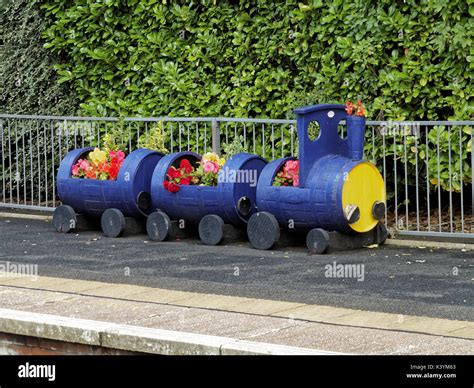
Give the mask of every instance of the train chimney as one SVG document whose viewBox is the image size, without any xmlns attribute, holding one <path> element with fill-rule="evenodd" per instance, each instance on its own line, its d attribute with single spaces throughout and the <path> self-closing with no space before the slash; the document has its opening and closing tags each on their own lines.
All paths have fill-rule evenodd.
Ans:
<svg viewBox="0 0 474 388">
<path fill-rule="evenodd" d="M 365 117 L 359 116 L 346 116 L 347 131 L 348 147 L 349 157 L 354 160 L 362 160 L 363 156 L 364 141 L 365 131 Z"/>
</svg>

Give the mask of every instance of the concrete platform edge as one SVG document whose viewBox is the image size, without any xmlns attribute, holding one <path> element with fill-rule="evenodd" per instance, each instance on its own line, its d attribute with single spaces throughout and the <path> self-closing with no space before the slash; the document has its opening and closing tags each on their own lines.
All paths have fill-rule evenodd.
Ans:
<svg viewBox="0 0 474 388">
<path fill-rule="evenodd" d="M 0 309 L 0 332 L 12 334 L 58 340 L 66 342 L 100 346 L 108 348 L 162 355 L 336 355 L 340 353 L 288 346 L 233 339 L 231 338 L 148 328 L 104 322 L 28 312 L 8 309 Z"/>
</svg>

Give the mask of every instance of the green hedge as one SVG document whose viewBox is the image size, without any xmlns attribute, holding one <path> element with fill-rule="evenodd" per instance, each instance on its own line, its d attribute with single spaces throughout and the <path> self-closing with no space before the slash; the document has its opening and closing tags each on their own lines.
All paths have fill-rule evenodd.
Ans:
<svg viewBox="0 0 474 388">
<path fill-rule="evenodd" d="M 195 2 L 152 0 L 46 0 L 41 2 L 52 23 L 44 35 L 48 42 L 46 47 L 69 58 L 65 63 L 56 65 L 61 81 L 73 85 L 82 102 L 82 112 L 87 115 L 142 115 L 269 117 L 276 118 L 291 117 L 294 108 L 304 103 L 343 102 L 348 98 L 360 98 L 367 102 L 371 119 L 469 119 L 473 115 L 471 67 L 473 57 L 470 51 L 474 29 L 472 1 L 447 0 L 407 1 L 376 0 L 295 1 L 200 1 Z"/>
</svg>

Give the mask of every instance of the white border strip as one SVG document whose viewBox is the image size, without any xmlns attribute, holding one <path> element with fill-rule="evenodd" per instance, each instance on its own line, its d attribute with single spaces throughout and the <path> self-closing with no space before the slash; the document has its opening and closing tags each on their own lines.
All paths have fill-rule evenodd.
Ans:
<svg viewBox="0 0 474 388">
<path fill-rule="evenodd" d="M 6 218 L 21 219 L 42 220 L 52 220 L 54 216 L 50 215 L 36 215 L 30 214 L 18 213 L 10 212 L 12 213 L 6 212 L 0 212 L 0 218 Z"/>
</svg>

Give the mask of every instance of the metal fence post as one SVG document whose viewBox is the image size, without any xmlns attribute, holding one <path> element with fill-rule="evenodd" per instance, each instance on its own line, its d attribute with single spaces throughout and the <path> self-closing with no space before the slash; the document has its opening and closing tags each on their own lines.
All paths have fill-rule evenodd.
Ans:
<svg viewBox="0 0 474 388">
<path fill-rule="evenodd" d="M 471 195 L 472 199 L 471 204 L 471 210 L 472 216 L 474 219 L 474 128 L 471 128 Z M 473 230 L 473 225 L 471 221 L 471 225 L 470 232 L 474 231 Z M 462 135 L 463 134 L 459 135 L 462 136 Z"/>
<path fill-rule="evenodd" d="M 212 152 L 217 153 L 215 154 L 220 155 L 220 124 L 218 120 L 213 118 L 212 123 Z"/>
</svg>

